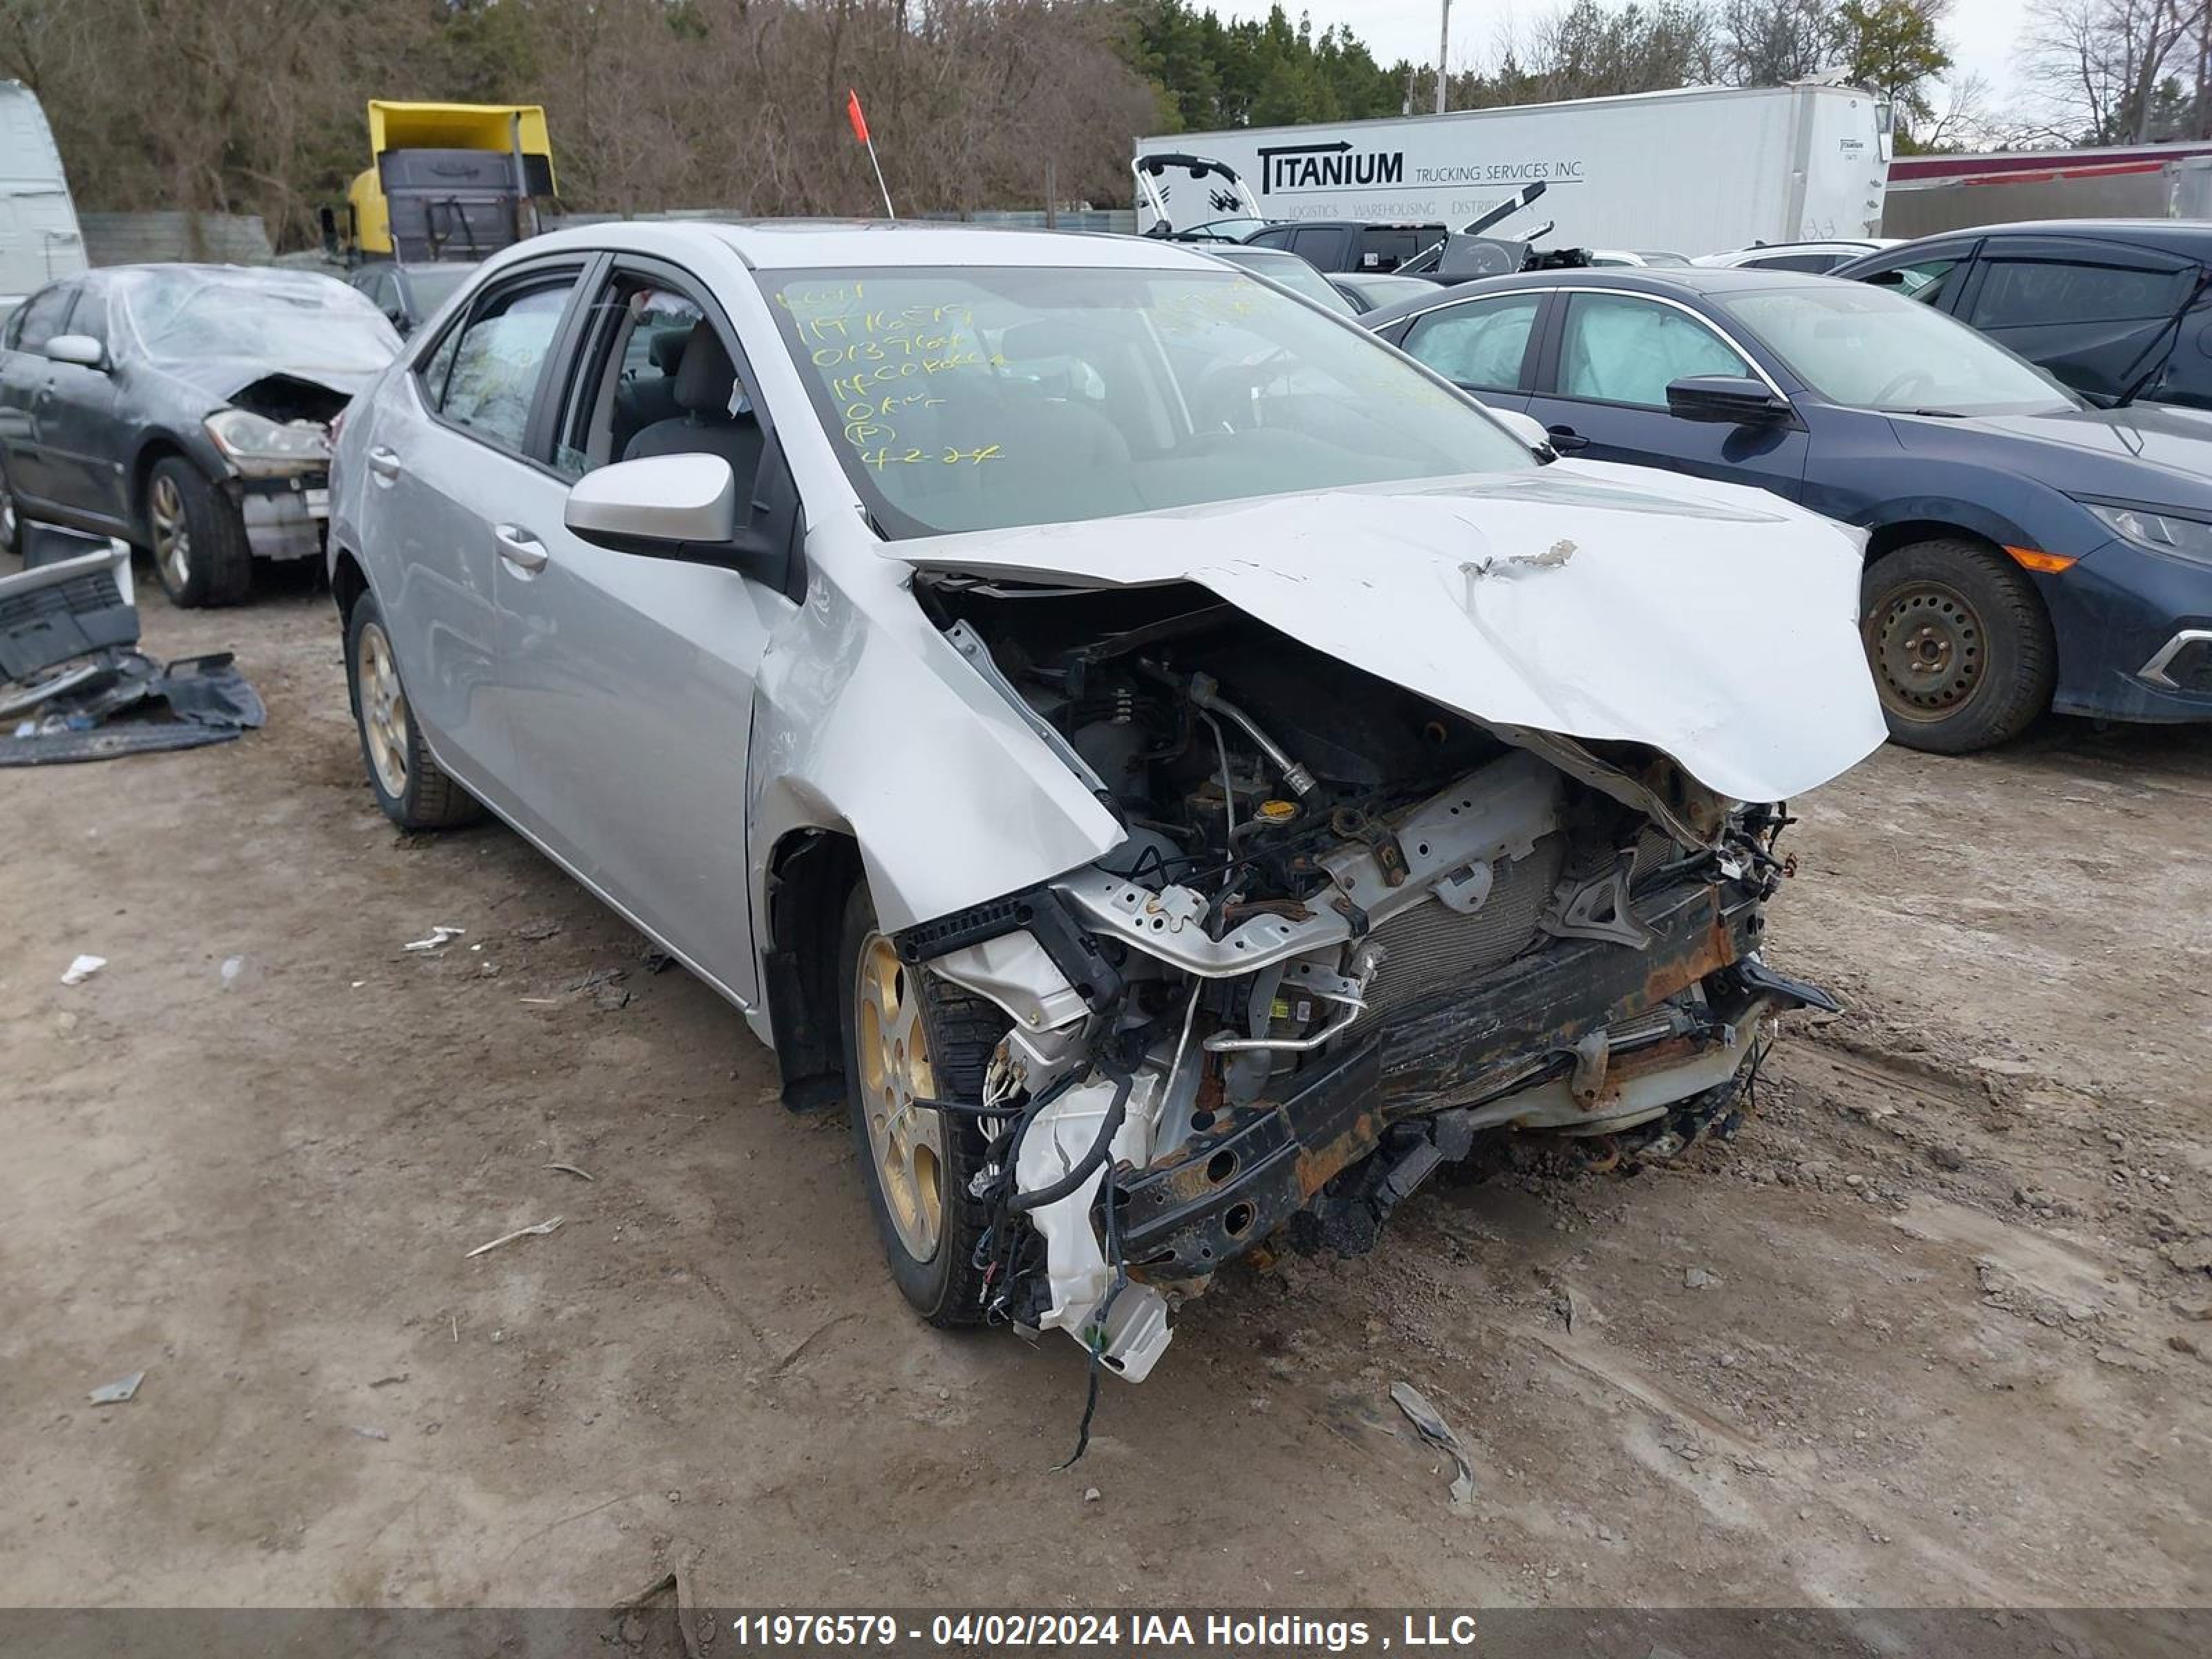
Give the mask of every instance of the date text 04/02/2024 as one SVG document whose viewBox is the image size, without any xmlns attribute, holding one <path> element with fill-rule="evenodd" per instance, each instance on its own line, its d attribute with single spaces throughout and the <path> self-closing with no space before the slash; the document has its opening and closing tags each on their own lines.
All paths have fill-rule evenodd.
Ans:
<svg viewBox="0 0 2212 1659">
<path fill-rule="evenodd" d="M 924 1644 L 933 1648 L 1109 1648 L 1126 1651 L 1148 1649 L 1348 1653 L 1472 1649 L 1479 1639 L 1475 1616 L 1467 1612 L 1348 1615 L 1251 1612 L 988 1612 L 968 1610 L 902 1616 L 888 1613 L 751 1613 L 735 1615 L 730 1626 L 741 1641 L 770 1648 L 888 1650 Z"/>
</svg>

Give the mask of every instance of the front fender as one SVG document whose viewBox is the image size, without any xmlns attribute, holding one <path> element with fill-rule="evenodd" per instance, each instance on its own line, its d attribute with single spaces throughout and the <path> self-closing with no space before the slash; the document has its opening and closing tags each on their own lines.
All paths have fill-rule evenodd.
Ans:
<svg viewBox="0 0 2212 1659">
<path fill-rule="evenodd" d="M 817 563 L 804 604 L 778 630 L 762 664 L 750 752 L 750 854 L 754 916 L 767 917 L 766 875 L 776 847 L 793 831 L 830 829 L 855 839 L 880 923 L 892 931 L 1039 884 L 1097 858 L 1124 839 L 1117 820 L 928 622 L 897 567 L 884 560 L 847 581 Z"/>
</svg>

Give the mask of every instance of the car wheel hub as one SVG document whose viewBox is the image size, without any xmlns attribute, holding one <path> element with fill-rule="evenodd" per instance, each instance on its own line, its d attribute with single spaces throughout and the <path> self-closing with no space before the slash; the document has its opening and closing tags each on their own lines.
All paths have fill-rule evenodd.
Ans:
<svg viewBox="0 0 2212 1659">
<path fill-rule="evenodd" d="M 372 766 L 386 793 L 395 800 L 403 795 L 407 786 L 408 713 L 387 638 L 379 624 L 368 623 L 361 630 L 356 663 L 361 721 Z"/>
<path fill-rule="evenodd" d="M 1971 698 L 1981 683 L 1985 665 L 1984 633 L 1972 607 L 1954 589 L 1929 582 L 1911 586 L 1893 596 L 1879 619 L 1873 653 L 1885 702 L 1906 717 L 1939 718 L 1952 712 Z"/>
<path fill-rule="evenodd" d="M 155 556 L 173 590 L 181 591 L 190 580 L 191 534 L 180 490 L 173 478 L 164 476 L 155 480 L 151 494 L 150 514 Z"/>
<path fill-rule="evenodd" d="M 858 955 L 854 1000 L 859 1096 L 881 1192 L 901 1244 L 916 1261 L 933 1259 L 943 1231 L 945 1158 L 940 1116 L 935 1109 L 917 1103 L 934 1098 L 936 1087 L 920 1008 L 918 983 L 884 934 L 871 933 Z"/>
</svg>

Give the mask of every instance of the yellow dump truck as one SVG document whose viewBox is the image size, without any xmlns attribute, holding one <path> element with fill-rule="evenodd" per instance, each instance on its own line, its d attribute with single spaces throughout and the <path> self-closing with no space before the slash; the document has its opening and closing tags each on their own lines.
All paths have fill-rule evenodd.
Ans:
<svg viewBox="0 0 2212 1659">
<path fill-rule="evenodd" d="M 413 262 L 483 258 L 536 230 L 538 203 L 557 195 L 543 106 L 370 100 L 367 106 L 372 166 L 356 177 L 349 188 L 343 229 L 333 216 L 325 222 L 325 240 L 340 242 L 349 259 Z"/>
</svg>

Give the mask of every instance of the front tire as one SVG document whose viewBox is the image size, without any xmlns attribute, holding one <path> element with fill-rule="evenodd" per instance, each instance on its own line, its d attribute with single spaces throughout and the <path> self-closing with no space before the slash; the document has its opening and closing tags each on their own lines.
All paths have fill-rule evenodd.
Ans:
<svg viewBox="0 0 2212 1659">
<path fill-rule="evenodd" d="M 2000 551 L 1967 538 L 1945 538 L 1908 545 L 1870 565 L 1863 577 L 1862 634 L 1893 741 L 1936 754 L 1962 754 L 1990 747 L 2015 738 L 2049 708 L 2056 678 L 2056 652 L 2047 614 L 2027 576 Z"/>
<path fill-rule="evenodd" d="M 483 809 L 434 761 L 413 718 L 400 682 L 388 632 L 374 596 L 363 592 L 347 615 L 346 652 L 349 694 L 368 779 L 381 810 L 401 829 L 410 831 L 457 827 L 479 819 Z"/>
<path fill-rule="evenodd" d="M 143 513 L 157 578 L 172 603 L 180 608 L 234 605 L 245 599 L 251 586 L 252 557 L 240 507 L 184 457 L 171 455 L 158 461 L 148 477 Z"/>
<path fill-rule="evenodd" d="M 839 957 L 847 1097 L 856 1157 L 891 1275 L 909 1304 L 933 1327 L 954 1328 L 981 1322 L 984 1279 L 974 1257 L 990 1222 L 986 1206 L 969 1189 L 985 1162 L 986 1141 L 975 1119 L 915 1104 L 919 1098 L 981 1099 L 985 1067 L 1008 1022 L 996 1006 L 921 968 L 902 963 L 889 937 L 879 927 L 866 884 L 858 884 L 847 902 Z"/>
</svg>

